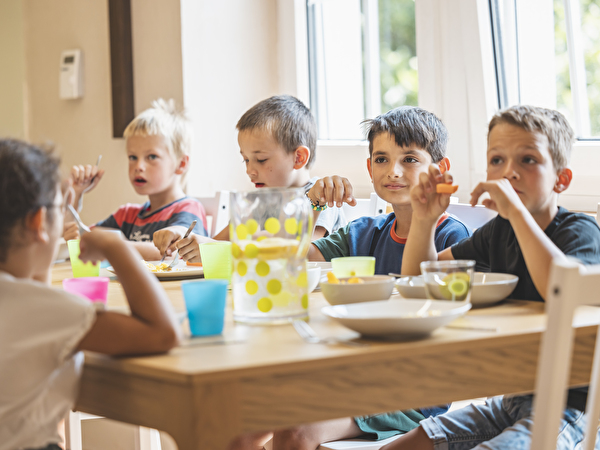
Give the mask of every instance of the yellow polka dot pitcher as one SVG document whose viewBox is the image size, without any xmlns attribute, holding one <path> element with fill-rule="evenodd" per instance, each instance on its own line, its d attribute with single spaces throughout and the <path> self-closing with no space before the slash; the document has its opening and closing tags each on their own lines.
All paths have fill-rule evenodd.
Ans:
<svg viewBox="0 0 600 450">
<path fill-rule="evenodd" d="M 233 268 L 232 283 L 234 320 L 245 323 L 264 324 L 284 323 L 308 316 L 308 282 L 306 268 L 306 257 L 310 243 L 313 218 L 303 188 L 293 189 L 279 189 L 263 188 L 252 192 L 232 192 L 230 202 L 231 215 L 230 232 L 232 244 Z"/>
</svg>

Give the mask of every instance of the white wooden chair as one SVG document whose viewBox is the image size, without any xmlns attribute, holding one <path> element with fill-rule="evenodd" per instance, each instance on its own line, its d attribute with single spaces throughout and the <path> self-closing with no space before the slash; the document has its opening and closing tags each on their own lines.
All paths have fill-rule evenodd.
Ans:
<svg viewBox="0 0 600 450">
<path fill-rule="evenodd" d="M 534 402 L 534 419 L 531 450 L 546 450 L 556 448 L 559 425 L 566 402 L 566 392 L 570 369 L 574 335 L 572 324 L 575 310 L 578 306 L 585 305 L 600 306 L 600 265 L 584 266 L 573 260 L 565 261 L 555 260 L 552 266 L 546 302 L 547 326 L 542 338 L 538 363 Z M 600 378 L 600 347 L 599 343 L 600 333 L 597 334 L 590 386 L 586 408 L 587 423 L 584 442 L 580 449 L 591 450 L 594 446 L 600 414 L 599 382 Z"/>
<path fill-rule="evenodd" d="M 597 208 L 596 220 L 600 227 L 600 203 L 598 203 Z"/>
<path fill-rule="evenodd" d="M 230 220 L 230 195 L 229 191 L 221 191 L 216 193 L 214 197 L 197 197 L 196 199 L 201 202 L 205 209 L 208 223 L 207 222 L 208 232 L 210 237 L 214 236 L 229 224 Z"/>
<path fill-rule="evenodd" d="M 385 201 L 378 197 L 376 193 L 371 193 L 369 199 L 357 199 L 357 206 L 351 206 L 345 203 L 343 204 L 342 209 L 344 215 L 349 222 L 357 218 L 365 216 L 375 216 L 386 212 L 387 203 Z"/>
<path fill-rule="evenodd" d="M 497 212 L 489 209 L 481 205 L 471 206 L 470 204 L 456 203 L 451 202 L 447 209 L 447 212 L 455 216 L 462 221 L 462 222 L 473 230 L 477 229 L 492 219 L 497 216 Z"/>
<path fill-rule="evenodd" d="M 83 450 L 81 420 L 100 419 L 103 417 L 75 411 L 71 411 L 65 419 L 65 450 Z M 160 434 L 158 430 L 142 427 L 136 427 L 134 450 L 161 450 Z"/>
</svg>

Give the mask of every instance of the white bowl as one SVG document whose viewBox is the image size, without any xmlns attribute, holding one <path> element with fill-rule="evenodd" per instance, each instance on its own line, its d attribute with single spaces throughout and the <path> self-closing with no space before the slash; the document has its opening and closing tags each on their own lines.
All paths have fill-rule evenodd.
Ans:
<svg viewBox="0 0 600 450">
<path fill-rule="evenodd" d="M 471 297 L 472 306 L 483 306 L 496 303 L 504 299 L 509 296 L 516 286 L 518 282 L 518 277 L 512 274 L 475 272 L 475 275 Z M 424 284 L 424 280 L 422 276 L 408 276 L 396 280 L 396 288 L 401 295 L 406 298 L 426 298 L 426 294 Z"/>
<path fill-rule="evenodd" d="M 385 337 L 419 337 L 428 335 L 436 329 L 447 324 L 466 313 L 471 307 L 471 303 L 447 301 L 432 301 L 423 317 L 415 315 L 424 306 L 427 300 L 413 299 L 392 300 L 344 305 L 327 306 L 321 309 L 323 314 L 337 321 L 343 325 L 366 336 Z"/>
<path fill-rule="evenodd" d="M 309 293 L 311 293 L 319 284 L 321 276 L 321 268 L 317 266 L 318 267 L 313 267 L 307 266 L 307 270 L 308 284 Z"/>
<path fill-rule="evenodd" d="M 331 305 L 347 304 L 361 302 L 367 302 L 388 299 L 392 294 L 395 278 L 384 275 L 376 275 L 369 277 L 359 277 L 365 283 L 355 284 L 341 283 L 337 284 L 333 284 L 326 281 L 321 281 L 320 286 L 324 296 Z M 339 281 L 347 281 L 349 278 L 340 278 Z"/>
</svg>

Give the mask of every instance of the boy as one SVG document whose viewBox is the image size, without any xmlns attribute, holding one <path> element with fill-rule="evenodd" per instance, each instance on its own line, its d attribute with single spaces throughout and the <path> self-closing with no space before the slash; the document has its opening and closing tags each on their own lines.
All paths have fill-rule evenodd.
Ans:
<svg viewBox="0 0 600 450">
<path fill-rule="evenodd" d="M 194 230 L 198 235 L 206 236 L 206 217 L 203 206 L 196 200 L 186 196 L 182 187 L 189 163 L 189 154 L 191 146 L 191 125 L 183 114 L 176 111 L 173 103 L 160 99 L 152 103 L 152 108 L 145 110 L 130 123 L 124 132 L 129 162 L 129 179 L 137 194 L 148 196 L 149 201 L 142 205 L 128 204 L 122 206 L 108 218 L 96 224 L 97 226 L 120 229 L 128 239 L 135 242 L 134 246 L 146 260 L 159 260 L 162 256 L 152 243 L 153 234 L 158 230 L 167 226 L 180 225 L 186 229 L 193 220 L 199 221 Z M 93 189 L 105 171 L 91 166 L 75 166 L 72 170 L 72 177 L 75 194 L 74 204 L 81 208 L 81 200 L 83 193 Z"/>
<path fill-rule="evenodd" d="M 411 191 L 413 217 L 402 268 L 402 274 L 418 274 L 420 262 L 426 260 L 473 259 L 495 272 L 511 273 L 519 276 L 519 282 L 511 298 L 541 301 L 545 298 L 552 259 L 574 256 L 584 264 L 600 264 L 600 231 L 595 221 L 585 214 L 572 213 L 557 205 L 558 194 L 567 189 L 572 179 L 572 172 L 567 166 L 575 134 L 564 117 L 556 111 L 530 106 L 514 106 L 496 114 L 488 126 L 487 181 L 478 184 L 472 192 L 471 204 L 475 205 L 483 193 L 487 192 L 490 198 L 483 201 L 485 206 L 498 212 L 498 216 L 477 230 L 471 237 L 438 254 L 432 243 L 432 228 L 449 201 L 448 194 L 436 194 L 436 184 L 453 182 L 451 176 L 432 166 Z M 448 448 L 480 448 L 478 444 L 485 441 L 481 448 L 492 449 L 529 449 L 532 401 L 532 395 L 490 398 L 485 405 L 468 407 L 423 421 L 419 427 L 384 448 L 388 450 Z M 580 441 L 585 423 L 584 412 L 587 388 L 570 389 L 557 449 L 571 449 Z"/>
<path fill-rule="evenodd" d="M 432 163 L 443 173 L 450 167 L 449 159 L 445 156 L 448 137 L 444 124 L 435 115 L 417 107 L 406 106 L 392 110 L 366 122 L 370 156 L 367 160 L 367 167 L 377 195 L 392 205 L 394 213 L 372 217 L 360 217 L 330 236 L 314 241 L 309 251 L 309 259 L 322 261 L 341 256 L 376 256 L 375 273 L 400 272 L 404 248 L 411 223 L 412 212 L 409 191 L 419 183 L 419 176 L 426 173 Z M 307 425 L 275 433 L 273 442 L 275 450 L 290 448 L 313 450 L 322 442 L 365 435 L 380 440 L 415 428 L 423 418 L 446 412 L 447 406 L 395 412 L 364 417 L 339 419 Z M 435 247 L 440 251 L 471 235 L 470 230 L 454 217 L 442 214 L 436 219 L 435 234 Z M 255 435 L 254 443 L 243 437 L 240 448 L 252 448 L 265 436 Z M 317 199 L 322 198 L 320 189 L 308 193 Z M 343 188 L 335 190 L 334 194 L 340 199 L 344 197 Z M 325 193 L 324 197 L 331 199 L 331 194 Z"/>
<path fill-rule="evenodd" d="M 246 173 L 256 188 L 275 187 L 302 187 L 307 192 L 316 184 L 318 177 L 311 178 L 309 170 L 315 159 L 317 136 L 316 121 L 308 108 L 298 98 L 283 95 L 271 97 L 260 102 L 251 108 L 241 117 L 236 126 L 241 155 L 246 167 Z M 192 262 L 200 262 L 199 244 L 211 240 L 192 234 L 189 238 L 177 242 L 185 232 L 185 227 L 171 227 L 155 234 L 154 243 L 161 252 L 175 250 L 175 241 L 182 259 Z M 340 208 L 325 209 L 316 205 L 314 214 L 315 222 L 314 239 L 330 234 L 347 223 Z M 327 178 L 318 182 L 322 187 L 327 183 L 343 185 L 347 186 L 348 195 L 345 201 L 352 205 L 356 204 L 347 180 L 337 177 Z M 229 227 L 225 227 L 214 239 L 221 240 L 229 240 Z M 342 204 L 341 199 L 336 206 Z"/>
</svg>

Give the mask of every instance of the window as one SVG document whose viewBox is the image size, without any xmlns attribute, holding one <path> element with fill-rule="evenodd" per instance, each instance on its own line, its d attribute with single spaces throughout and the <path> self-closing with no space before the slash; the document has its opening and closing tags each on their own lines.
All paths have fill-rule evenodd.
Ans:
<svg viewBox="0 0 600 450">
<path fill-rule="evenodd" d="M 568 118 L 580 140 L 600 138 L 600 6 L 596 0 L 564 0 L 520 2 L 513 0 L 492 0 L 491 4 L 500 102 L 502 107 L 520 103 L 532 103 L 559 110 Z"/>
<path fill-rule="evenodd" d="M 364 118 L 370 118 L 401 105 L 417 105 L 418 81 L 415 30 L 415 0 L 308 0 L 307 8 L 310 92 L 311 108 L 316 116 L 319 127 L 319 138 L 323 140 L 359 140 L 364 138 L 360 124 Z"/>
</svg>

